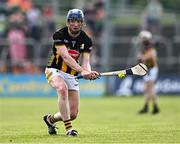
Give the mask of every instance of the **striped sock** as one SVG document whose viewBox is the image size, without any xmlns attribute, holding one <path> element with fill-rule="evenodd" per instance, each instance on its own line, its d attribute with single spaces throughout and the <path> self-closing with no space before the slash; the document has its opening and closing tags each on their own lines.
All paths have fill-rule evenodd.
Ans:
<svg viewBox="0 0 180 144">
<path fill-rule="evenodd" d="M 51 115 L 50 114 L 49 119 L 50 123 L 53 124 L 58 121 L 53 117 L 55 116 Z"/>
<path fill-rule="evenodd" d="M 64 120 L 64 124 L 67 132 L 69 130 L 72 128 L 71 121 L 70 120 L 66 120 L 65 122 Z"/>
</svg>

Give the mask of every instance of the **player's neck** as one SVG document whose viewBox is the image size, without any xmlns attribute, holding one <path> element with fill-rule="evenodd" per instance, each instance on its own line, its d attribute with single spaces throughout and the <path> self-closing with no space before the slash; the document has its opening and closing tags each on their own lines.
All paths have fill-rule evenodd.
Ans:
<svg viewBox="0 0 180 144">
<path fill-rule="evenodd" d="M 79 36 L 80 32 L 76 34 L 73 34 L 68 28 L 68 32 L 70 36 L 74 38 L 78 36 Z"/>
</svg>

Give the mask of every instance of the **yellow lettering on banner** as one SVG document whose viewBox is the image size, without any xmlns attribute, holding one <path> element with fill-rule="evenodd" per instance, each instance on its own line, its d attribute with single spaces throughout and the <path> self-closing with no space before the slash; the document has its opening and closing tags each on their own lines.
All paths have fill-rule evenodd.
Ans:
<svg viewBox="0 0 180 144">
<path fill-rule="evenodd" d="M 17 92 L 26 91 L 33 92 L 37 91 L 46 92 L 50 91 L 50 88 L 48 84 L 33 82 L 29 82 L 25 84 L 24 83 L 18 84 L 19 83 L 12 84 L 14 83 L 9 84 L 8 91 L 11 92 Z"/>
<path fill-rule="evenodd" d="M 80 87 L 81 89 L 91 91 L 91 90 L 96 91 L 96 90 L 99 91 L 103 91 L 104 89 L 104 85 L 103 84 L 93 83 L 95 84 L 89 83 L 83 83 L 81 84 L 80 82 Z"/>
</svg>

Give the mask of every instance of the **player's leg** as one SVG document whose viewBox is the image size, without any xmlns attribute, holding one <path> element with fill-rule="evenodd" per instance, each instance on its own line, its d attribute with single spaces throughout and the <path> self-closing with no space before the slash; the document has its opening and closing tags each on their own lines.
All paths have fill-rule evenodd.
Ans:
<svg viewBox="0 0 180 144">
<path fill-rule="evenodd" d="M 149 93 L 151 97 L 153 106 L 153 110 L 152 113 L 155 114 L 159 112 L 159 110 L 157 102 L 157 96 L 155 90 L 155 83 L 156 82 L 152 81 L 150 83 L 149 90 L 150 88 Z"/>
<path fill-rule="evenodd" d="M 79 100 L 80 102 L 79 89 L 78 91 L 79 87 L 76 91 L 76 89 L 74 90 L 69 90 L 68 95 L 69 100 L 70 112 L 70 119 L 72 120 L 76 119 L 77 115 L 79 111 Z M 55 113 L 54 115 L 50 115 L 49 117 L 49 121 L 53 124 L 59 121 L 62 121 L 62 117 L 60 112 Z"/>
<path fill-rule="evenodd" d="M 77 115 L 78 115 L 79 107 L 79 91 L 75 90 L 69 90 L 69 98 L 68 96 L 69 100 L 70 114 L 70 119 L 71 121 L 75 119 L 76 119 Z M 68 130 L 67 133 L 68 136 L 77 136 L 78 132 L 75 130 L 71 128 L 71 129 Z M 66 127 L 69 125 L 70 121 L 66 121 L 65 124 Z"/>
<path fill-rule="evenodd" d="M 50 82 L 50 84 L 52 87 L 56 89 L 58 96 L 58 101 L 59 113 L 55 114 L 56 115 L 60 118 L 61 115 L 61 119 L 64 121 L 70 120 L 70 112 L 68 100 L 68 88 L 64 80 L 64 79 L 59 76 L 55 75 L 56 76 L 53 76 Z M 54 119 L 54 116 L 48 115 L 47 114 L 44 118 L 44 120 L 48 126 L 50 135 L 51 133 L 51 131 L 54 131 L 56 130 L 50 127 L 55 125 L 52 125 L 58 120 Z M 70 126 L 72 127 L 71 124 Z M 55 133 L 57 132 L 53 132 Z"/>
<path fill-rule="evenodd" d="M 149 83 L 150 82 L 146 81 L 144 83 L 144 94 L 145 100 L 143 108 L 138 112 L 141 114 L 149 112 L 148 111 L 150 98 L 149 91 Z"/>
<path fill-rule="evenodd" d="M 75 118 L 77 117 L 79 110 L 79 102 L 80 100 L 79 91 L 73 90 L 69 90 L 69 98 L 70 112 L 70 116 L 71 120 L 77 119 Z"/>
<path fill-rule="evenodd" d="M 150 74 L 147 74 L 147 75 L 143 77 L 144 83 L 144 98 L 145 100 L 143 108 L 138 112 L 141 114 L 143 114 L 148 112 L 150 98 L 149 93 L 149 84 Z"/>
<path fill-rule="evenodd" d="M 63 121 L 62 118 L 61 114 L 62 113 L 58 112 L 53 115 L 49 115 L 49 121 L 53 124 L 59 121 Z"/>
<path fill-rule="evenodd" d="M 78 82 L 75 78 L 75 77 L 69 74 L 65 74 L 66 79 L 65 79 L 68 86 L 68 96 L 70 111 L 70 119 L 73 120 L 76 118 L 79 110 L 79 87 Z M 71 136 L 75 136 L 79 133 L 75 130 L 71 129 L 67 131 L 67 135 Z M 67 120 L 66 124 L 67 126 L 69 122 Z"/>
<path fill-rule="evenodd" d="M 69 89 L 80 91 L 79 90 L 78 82 L 75 79 L 75 77 L 71 75 L 58 70 L 53 68 L 49 68 L 45 70 L 46 76 L 46 77 L 51 86 L 56 89 L 58 96 L 58 100 L 59 112 L 53 115 L 46 115 L 44 118 L 45 121 L 48 126 L 48 127 L 58 121 L 64 121 L 64 123 L 67 133 L 67 135 L 74 136 L 78 135 L 76 134 L 78 133 L 74 130 L 72 128 L 70 114 L 69 96 L 68 91 L 69 93 Z M 68 132 L 71 131 L 71 133 Z M 70 94 L 71 96 L 71 93 Z"/>
<path fill-rule="evenodd" d="M 53 79 L 51 81 L 51 85 L 56 89 L 58 96 L 58 104 L 60 113 L 65 126 L 66 132 L 67 130 L 67 135 L 69 135 L 73 136 L 77 135 L 75 130 L 72 129 L 72 126 L 70 116 L 70 111 L 68 91 L 68 87 L 66 83 L 63 78 L 56 76 L 58 77 L 53 77 Z M 70 134 L 68 133 L 71 132 Z"/>
<path fill-rule="evenodd" d="M 68 98 L 69 98 L 70 114 L 70 119 L 72 120 L 76 119 L 77 116 L 79 111 L 79 99 L 80 99 L 79 95 L 79 91 L 75 90 L 69 90 Z M 57 114 L 51 115 L 49 117 L 49 122 L 53 124 L 58 121 L 62 121 L 62 117 L 60 112 L 55 113 Z M 76 135 L 77 135 L 77 131 L 73 130 L 68 131 L 70 132 L 69 134 L 75 133 L 73 134 Z M 67 133 L 68 135 L 68 132 Z"/>
<path fill-rule="evenodd" d="M 149 94 L 151 97 L 151 98 L 153 105 L 153 109 L 152 113 L 155 114 L 159 112 L 159 110 L 157 102 L 157 97 L 155 88 L 155 84 L 158 74 L 158 69 L 159 68 L 155 67 L 151 69 L 150 74 L 151 76 L 149 82 Z"/>
</svg>

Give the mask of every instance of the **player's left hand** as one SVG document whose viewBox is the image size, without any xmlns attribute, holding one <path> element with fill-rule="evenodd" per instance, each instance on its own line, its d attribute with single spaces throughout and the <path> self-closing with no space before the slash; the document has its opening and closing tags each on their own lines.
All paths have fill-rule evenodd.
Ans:
<svg viewBox="0 0 180 144">
<path fill-rule="evenodd" d="M 99 78 L 100 74 L 96 71 L 91 71 L 91 76 L 90 80 L 95 80 L 95 79 Z"/>
</svg>

